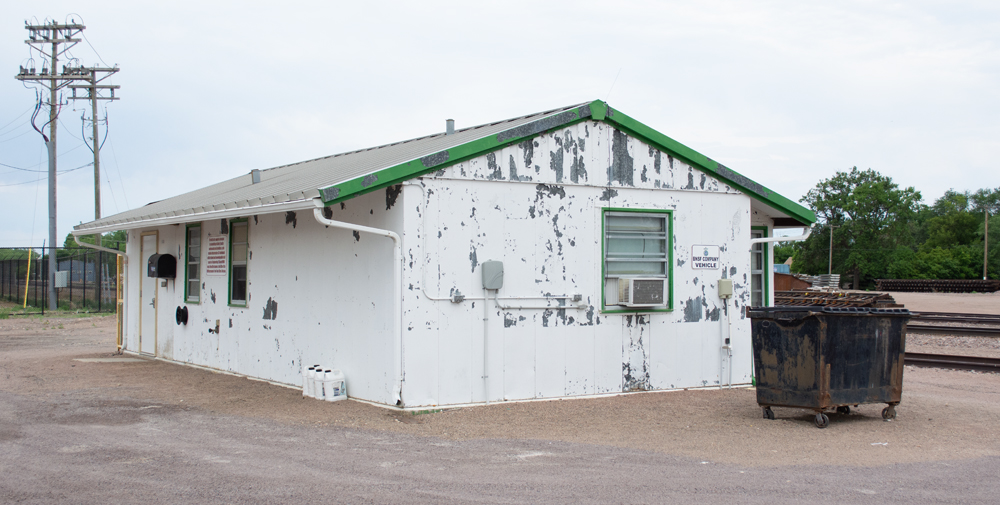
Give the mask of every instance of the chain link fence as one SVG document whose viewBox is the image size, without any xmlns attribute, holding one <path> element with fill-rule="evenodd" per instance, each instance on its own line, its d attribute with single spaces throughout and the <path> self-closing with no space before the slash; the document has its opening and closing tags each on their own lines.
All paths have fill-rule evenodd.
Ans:
<svg viewBox="0 0 1000 505">
<path fill-rule="evenodd" d="M 68 310 L 83 310 L 89 312 L 116 312 L 121 286 L 120 264 L 117 254 L 85 248 L 37 247 L 0 248 L 0 299 L 25 308 L 25 314 L 43 314 L 48 306 L 48 290 L 49 274 L 48 255 L 55 254 L 57 263 L 56 288 L 58 308 Z M 123 248 L 124 242 L 110 245 L 114 249 Z"/>
</svg>

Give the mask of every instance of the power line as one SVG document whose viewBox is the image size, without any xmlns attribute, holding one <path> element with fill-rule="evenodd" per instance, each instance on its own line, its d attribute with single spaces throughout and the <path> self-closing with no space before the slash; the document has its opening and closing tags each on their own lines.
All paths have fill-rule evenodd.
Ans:
<svg viewBox="0 0 1000 505">
<path fill-rule="evenodd" d="M 41 181 L 47 179 L 44 177 L 35 180 L 9 184 L 0 184 L 0 187 L 6 187 L 22 185 L 36 182 Z M 59 172 L 60 174 L 64 174 L 88 167 L 94 164 L 91 162 L 84 165 L 71 169 Z"/>
<path fill-rule="evenodd" d="M 33 173 L 47 173 L 47 170 L 39 170 L 27 169 L 16 167 L 2 163 L 0 163 L 0 166 L 11 168 L 21 171 Z M 72 169 L 60 171 L 57 171 L 59 174 L 71 172 L 79 169 L 93 164 L 93 162 L 89 162 L 89 163 L 83 166 Z M 13 173 L 11 172 L 4 172 L 7 173 Z"/>
<path fill-rule="evenodd" d="M 31 130 L 20 133 L 20 134 L 5 140 L 0 140 L 0 143 L 4 143 L 12 141 L 31 132 Z"/>
<path fill-rule="evenodd" d="M 108 171 L 105 171 L 104 174 L 107 182 L 108 188 L 111 193 L 112 199 L 115 206 L 115 212 L 118 213 L 119 209 L 117 204 L 117 200 L 110 179 L 108 175 Z"/>
<path fill-rule="evenodd" d="M 118 174 L 119 179 L 119 183 L 121 187 L 123 193 L 123 197 L 125 200 L 126 208 L 129 209 L 131 208 L 129 203 L 127 199 L 127 193 L 125 189 L 123 179 L 120 172 L 120 167 L 117 161 L 116 150 L 115 152 L 113 140 L 110 145 L 112 151 L 113 159 L 115 163 L 116 170 Z"/>
<path fill-rule="evenodd" d="M 8 123 L 1 127 L 0 126 L 0 131 L 4 130 L 5 129 L 9 126 L 14 123 L 27 113 L 33 109 L 34 108 L 28 108 Z"/>
</svg>

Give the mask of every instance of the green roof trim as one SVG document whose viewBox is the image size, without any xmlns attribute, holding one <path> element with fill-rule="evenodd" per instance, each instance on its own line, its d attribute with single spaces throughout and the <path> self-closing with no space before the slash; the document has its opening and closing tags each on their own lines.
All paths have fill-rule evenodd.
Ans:
<svg viewBox="0 0 1000 505">
<path fill-rule="evenodd" d="M 717 162 L 655 130 L 617 110 L 608 107 L 606 122 L 614 125 L 629 134 L 674 155 L 696 168 L 700 169 L 742 191 L 754 198 L 787 214 L 803 224 L 811 225 L 817 221 L 814 212 L 765 187 L 741 174 Z"/>
<path fill-rule="evenodd" d="M 731 169 L 693 150 L 600 101 L 596 101 L 554 114 L 519 126 L 404 163 L 390 167 L 335 185 L 318 189 L 324 204 L 328 205 L 344 201 L 359 195 L 387 187 L 485 154 L 534 137 L 549 130 L 566 127 L 589 118 L 596 121 L 603 121 L 704 171 L 755 198 L 787 214 L 797 221 L 807 225 L 817 221 L 813 212 L 759 184 Z"/>
</svg>

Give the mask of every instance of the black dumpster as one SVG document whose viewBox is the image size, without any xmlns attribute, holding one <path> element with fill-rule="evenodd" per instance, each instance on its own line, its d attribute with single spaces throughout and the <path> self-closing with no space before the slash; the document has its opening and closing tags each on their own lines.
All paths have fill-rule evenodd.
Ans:
<svg viewBox="0 0 1000 505">
<path fill-rule="evenodd" d="M 835 410 L 844 414 L 850 413 L 850 406 L 871 403 L 888 403 L 882 414 L 885 419 L 895 419 L 895 407 L 901 400 L 906 326 L 911 313 L 906 309 L 886 309 L 843 307 L 800 307 L 779 306 L 748 308 L 751 320 L 757 399 L 765 418 L 774 419 L 773 406 L 810 409 L 816 412 L 815 424 L 824 429 L 830 422 L 825 412 Z"/>
</svg>

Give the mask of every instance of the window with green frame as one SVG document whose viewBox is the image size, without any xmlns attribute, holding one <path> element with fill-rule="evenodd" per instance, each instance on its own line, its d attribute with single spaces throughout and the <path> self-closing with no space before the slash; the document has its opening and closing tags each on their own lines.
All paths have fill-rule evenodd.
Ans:
<svg viewBox="0 0 1000 505">
<path fill-rule="evenodd" d="M 768 266 L 768 248 L 766 243 L 757 243 L 752 246 L 751 251 L 751 268 L 750 272 L 751 288 L 751 306 L 756 307 L 769 305 L 769 285 L 768 281 L 770 277 L 767 272 Z M 768 228 L 765 226 L 751 226 L 751 239 L 768 237 Z"/>
<path fill-rule="evenodd" d="M 186 234 L 185 280 L 185 301 L 189 303 L 200 303 L 200 283 L 201 251 L 201 233 L 202 229 L 200 224 L 187 225 Z"/>
<path fill-rule="evenodd" d="M 248 223 L 245 219 L 239 221 L 231 222 L 229 231 L 230 245 L 229 290 L 229 304 L 243 306 L 247 305 L 247 270 L 249 249 L 248 244 Z"/>
<path fill-rule="evenodd" d="M 669 310 L 671 306 L 672 240 L 672 211 L 632 209 L 603 209 L 603 238 L 602 257 L 603 265 L 604 305 L 606 310 Z M 644 299 L 639 299 L 637 294 L 642 294 Z"/>
</svg>

